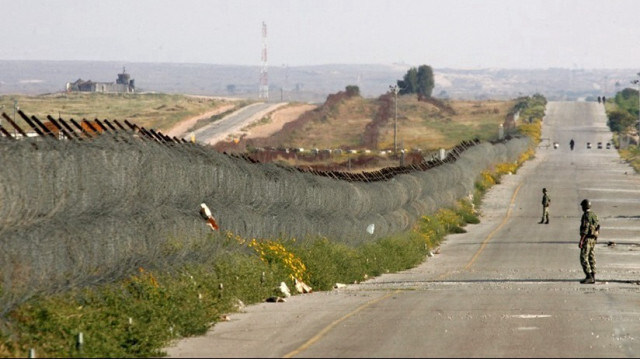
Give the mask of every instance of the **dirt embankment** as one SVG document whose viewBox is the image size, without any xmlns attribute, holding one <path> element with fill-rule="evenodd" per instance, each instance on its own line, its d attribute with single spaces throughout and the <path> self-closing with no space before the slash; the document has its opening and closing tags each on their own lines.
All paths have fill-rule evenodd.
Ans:
<svg viewBox="0 0 640 359">
<path fill-rule="evenodd" d="M 278 147 L 282 145 L 292 133 L 301 129 L 307 124 L 312 121 L 324 118 L 333 117 L 332 113 L 340 103 L 355 95 L 344 91 L 339 92 L 328 96 L 324 104 L 320 106 L 310 105 L 300 105 L 300 111 L 292 112 L 288 117 L 288 121 L 279 121 L 278 130 L 267 135 L 260 135 L 254 134 L 251 136 L 244 136 L 235 143 L 220 143 L 216 144 L 216 150 L 223 152 L 242 152 L 251 147 L 257 148 Z"/>
<path fill-rule="evenodd" d="M 310 113 L 317 109 L 318 105 L 306 104 L 298 104 L 294 105 L 290 105 L 275 111 L 270 114 L 270 121 L 265 123 L 258 122 L 242 129 L 243 133 L 237 141 L 231 142 L 219 141 L 213 147 L 220 152 L 244 152 L 248 146 L 259 147 L 270 146 L 275 143 L 279 143 L 279 139 L 289 132 L 291 127 L 297 128 L 307 121 L 304 120 Z"/>
<path fill-rule="evenodd" d="M 378 109 L 372 121 L 366 125 L 363 136 L 362 144 L 364 148 L 378 148 L 379 137 L 380 133 L 380 128 L 386 124 L 391 116 L 391 110 L 393 98 L 391 93 L 381 95 L 376 102 L 379 104 Z"/>
<path fill-rule="evenodd" d="M 297 105 L 291 105 L 273 112 L 270 117 L 272 119 L 267 123 L 254 125 L 243 129 L 245 133 L 244 138 L 248 139 L 268 137 L 281 130 L 288 123 L 296 120 L 303 114 L 316 108 L 318 105 L 308 104 L 299 104 Z"/>
</svg>

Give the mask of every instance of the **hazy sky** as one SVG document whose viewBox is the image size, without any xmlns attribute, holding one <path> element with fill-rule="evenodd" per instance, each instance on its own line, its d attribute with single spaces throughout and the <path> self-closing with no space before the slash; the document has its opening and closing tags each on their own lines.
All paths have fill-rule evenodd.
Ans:
<svg viewBox="0 0 640 359">
<path fill-rule="evenodd" d="M 267 57 L 269 66 L 296 66 L 326 64 L 383 64 L 402 63 L 414 66 L 427 64 L 435 68 L 545 68 L 552 67 L 588 69 L 615 68 L 636 69 L 640 67 L 640 0 L 174 0 L 0 0 L 2 19 L 0 23 L 0 60 L 96 60 L 130 62 L 159 62 L 249 65 L 260 66 L 263 42 L 262 21 L 267 25 Z"/>
</svg>

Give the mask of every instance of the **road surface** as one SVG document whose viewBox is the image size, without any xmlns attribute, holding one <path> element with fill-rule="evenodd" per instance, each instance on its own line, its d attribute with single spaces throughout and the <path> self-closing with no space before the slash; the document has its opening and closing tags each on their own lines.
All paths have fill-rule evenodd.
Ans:
<svg viewBox="0 0 640 359">
<path fill-rule="evenodd" d="M 481 207 L 481 224 L 466 226 L 467 233 L 450 235 L 440 247 L 440 253 L 427 259 L 422 265 L 402 273 L 388 274 L 332 291 L 297 295 L 282 303 L 262 303 L 246 307 L 242 313 L 230 313 L 230 321 L 216 324 L 206 335 L 180 340 L 166 350 L 171 357 L 636 357 L 640 355 L 640 216 L 640 177 L 619 160 L 616 149 L 587 149 L 585 143 L 608 142 L 611 138 L 602 104 L 588 102 L 549 102 L 541 136 L 548 142 L 558 142 L 560 147 L 541 146 L 533 159 L 488 192 Z M 579 284 L 584 277 L 579 263 L 578 230 L 581 213 L 579 202 L 584 198 L 589 198 L 602 226 L 597 248 L 597 284 Z M 551 199 L 550 224 L 538 224 L 542 213 L 542 187 L 547 187 Z M 568 149 L 571 137 L 576 141 L 575 150 Z"/>
<path fill-rule="evenodd" d="M 194 136 L 196 142 L 200 143 L 213 145 L 218 142 L 225 139 L 229 135 L 240 130 L 251 123 L 259 120 L 266 114 L 286 105 L 286 103 L 256 103 L 244 107 L 221 119 L 199 129 L 190 134 Z"/>
</svg>

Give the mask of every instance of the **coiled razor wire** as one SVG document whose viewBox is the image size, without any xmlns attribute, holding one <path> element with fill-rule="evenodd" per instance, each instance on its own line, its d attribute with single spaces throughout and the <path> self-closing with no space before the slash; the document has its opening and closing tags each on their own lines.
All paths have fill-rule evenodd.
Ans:
<svg viewBox="0 0 640 359">
<path fill-rule="evenodd" d="M 460 150 L 456 157 L 425 170 L 406 171 L 382 181 L 346 181 L 271 164 L 255 163 L 195 144 L 144 140 L 130 133 L 120 133 L 119 137 L 99 136 L 83 140 L 58 140 L 45 136 L 16 140 L 0 137 L 0 309 L 3 315 L 14 305 L 37 293 L 62 291 L 75 287 L 113 281 L 133 273 L 138 267 L 165 268 L 223 254 L 222 233 L 213 234 L 199 214 L 200 203 L 207 203 L 222 231 L 229 231 L 244 238 L 297 238 L 301 240 L 323 237 L 352 246 L 410 229 L 420 217 L 452 205 L 459 199 L 473 192 L 478 175 L 496 163 L 511 162 L 530 147 L 530 138 L 517 138 L 497 143 L 478 143 Z"/>
</svg>

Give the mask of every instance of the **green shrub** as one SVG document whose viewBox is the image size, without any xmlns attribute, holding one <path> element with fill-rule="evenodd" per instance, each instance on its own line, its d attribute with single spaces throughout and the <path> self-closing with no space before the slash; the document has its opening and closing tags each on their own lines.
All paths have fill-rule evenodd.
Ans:
<svg viewBox="0 0 640 359">
<path fill-rule="evenodd" d="M 295 252 L 298 254 L 300 259 L 305 263 L 310 274 L 310 281 L 307 283 L 315 290 L 330 290 L 337 282 L 346 283 L 362 280 L 365 273 L 364 260 L 357 249 L 349 247 L 343 244 L 332 242 L 325 238 L 321 238 L 313 241 L 300 248 L 295 248 Z"/>
</svg>

